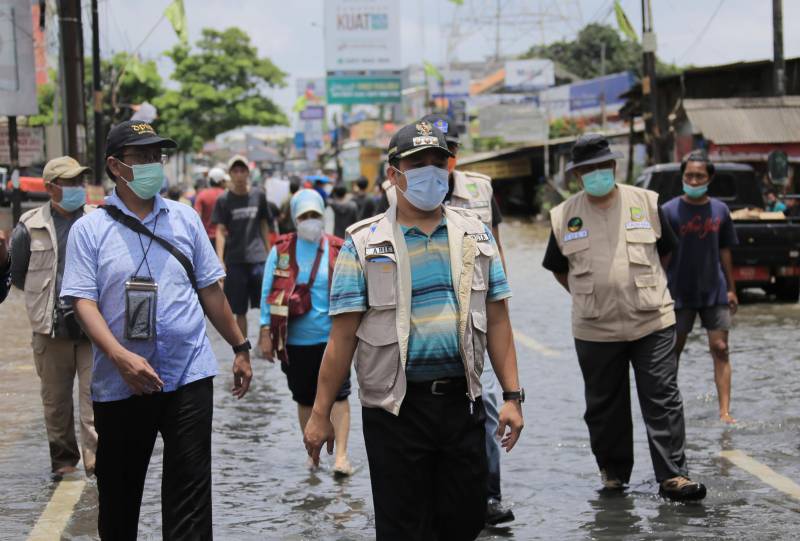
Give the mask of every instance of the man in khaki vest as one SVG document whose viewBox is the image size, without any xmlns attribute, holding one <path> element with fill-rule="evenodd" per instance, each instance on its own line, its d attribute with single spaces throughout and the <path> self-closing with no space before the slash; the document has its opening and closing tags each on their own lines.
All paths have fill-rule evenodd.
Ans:
<svg viewBox="0 0 800 541">
<path fill-rule="evenodd" d="M 685 453 L 685 426 L 682 400 L 677 383 L 675 316 L 663 266 L 677 243 L 675 235 L 658 207 L 656 193 L 614 182 L 617 153 L 611 152 L 607 140 L 599 134 L 587 134 L 578 138 L 572 150 L 572 160 L 566 168 L 580 179 L 583 190 L 551 211 L 552 233 L 543 264 L 572 296 L 572 324 L 578 358 L 584 379 L 587 406 L 584 418 L 589 428 L 592 450 L 598 463 L 606 490 L 620 491 L 629 480 L 633 465 L 633 443 L 629 383 L 629 363 L 633 365 L 642 415 L 646 426 L 651 457 L 662 497 L 676 500 L 699 500 L 706 496 L 706 486 L 689 479 Z"/>
<path fill-rule="evenodd" d="M 470 211 L 442 206 L 447 190 L 447 159 L 451 156 L 442 133 L 428 122 L 423 121 L 402 128 L 390 140 L 388 177 L 397 190 L 397 201 L 387 212 L 352 225 L 335 267 L 330 303 L 333 325 L 320 372 L 316 400 L 305 433 L 306 448 L 316 464 L 323 443 L 332 452 L 334 432 L 330 420 L 331 406 L 354 358 L 363 412 L 363 430 L 369 462 L 377 539 L 474 539 L 485 526 L 487 495 L 487 470 L 481 378 L 486 350 L 505 393 L 497 430 L 507 451 L 515 445 L 523 425 L 521 406 L 524 395 L 519 385 L 512 331 L 505 301 L 511 295 L 496 245 L 489 229 Z"/>
<path fill-rule="evenodd" d="M 448 190 L 444 204 L 451 207 L 468 209 L 476 213 L 482 222 L 491 230 L 505 267 L 505 263 L 499 232 L 499 225 L 502 221 L 502 215 L 494 197 L 491 177 L 475 172 L 455 170 L 460 141 L 459 134 L 450 118 L 440 114 L 430 114 L 422 118 L 441 130 L 445 136 L 448 148 L 453 155 L 448 161 L 449 176 L 448 181 Z M 511 509 L 502 504 L 500 457 L 501 449 L 495 436 L 498 426 L 498 397 L 500 393 L 499 384 L 490 364 L 489 364 L 484 370 L 481 377 L 483 403 L 486 411 L 486 442 L 489 473 L 488 482 L 487 524 L 493 526 L 513 521 L 515 517 Z"/>
<path fill-rule="evenodd" d="M 86 197 L 84 186 L 84 173 L 89 170 L 70 157 L 64 156 L 50 161 L 45 166 L 43 174 L 46 189 L 51 199 L 49 203 L 23 214 L 12 235 L 11 251 L 12 255 L 11 272 L 13 285 L 24 291 L 27 312 L 33 332 L 32 345 L 36 369 L 41 381 L 41 391 L 53 473 L 57 475 L 73 472 L 81 457 L 75 433 L 73 410 L 73 386 L 76 373 L 79 381 L 79 411 L 82 455 L 86 472 L 90 476 L 94 471 L 97 442 L 90 391 L 92 364 L 91 344 L 78 325 L 71 305 L 60 301 L 59 296 L 65 263 L 65 253 L 69 231 L 76 220 L 83 216 Z"/>
</svg>

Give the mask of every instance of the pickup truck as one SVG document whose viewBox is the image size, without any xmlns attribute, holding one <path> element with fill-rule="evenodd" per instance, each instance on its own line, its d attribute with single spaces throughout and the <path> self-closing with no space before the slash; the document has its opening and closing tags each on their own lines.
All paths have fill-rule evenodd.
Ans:
<svg viewBox="0 0 800 541">
<path fill-rule="evenodd" d="M 733 248 L 734 275 L 738 290 L 758 287 L 782 301 L 796 302 L 800 297 L 800 217 L 789 218 L 767 214 L 768 219 L 749 218 L 743 219 L 734 218 L 734 225 L 740 245 Z M 764 200 L 754 170 L 748 165 L 733 163 L 715 163 L 716 174 L 709 187 L 709 195 L 726 203 L 732 212 L 744 209 L 764 209 Z M 635 182 L 636 186 L 656 191 L 659 195 L 659 204 L 665 203 L 671 199 L 682 194 L 682 182 L 679 163 L 667 163 L 646 168 Z"/>
</svg>

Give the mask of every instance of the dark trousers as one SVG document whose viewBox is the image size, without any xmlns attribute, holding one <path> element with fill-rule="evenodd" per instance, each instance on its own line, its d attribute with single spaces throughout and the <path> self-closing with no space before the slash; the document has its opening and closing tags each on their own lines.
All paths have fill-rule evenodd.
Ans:
<svg viewBox="0 0 800 541">
<path fill-rule="evenodd" d="M 586 412 L 584 417 L 589 429 L 591 446 L 599 467 L 624 483 L 629 481 L 634 462 L 633 451 L 633 431 L 630 399 L 629 362 L 633 366 L 638 397 L 646 429 L 650 452 L 656 477 L 659 482 L 680 475 L 687 475 L 685 451 L 685 427 L 682 400 L 677 383 L 677 368 L 675 326 L 630 342 L 593 342 L 575 339 L 576 349 L 585 384 Z"/>
<path fill-rule="evenodd" d="M 207 378 L 186 385 L 173 392 L 136 396 L 124 400 L 94 403 L 95 423 L 98 434 L 96 470 L 99 498 L 98 528 L 101 539 L 117 541 L 136 539 L 145 478 L 157 434 L 161 433 L 164 444 L 163 470 L 161 491 L 162 509 L 162 537 L 166 540 L 212 540 L 211 469 L 211 432 L 213 405 L 213 378 Z"/>
<path fill-rule="evenodd" d="M 485 525 L 487 494 L 487 469 L 484 425 L 485 413 L 480 399 L 471 406 L 465 391 L 441 397 L 409 390 L 397 417 L 379 408 L 362 408 L 363 429 L 369 465 L 375 512 L 376 539 L 380 541 L 392 540 L 415 541 L 444 540 L 458 541 L 475 539 Z"/>
</svg>

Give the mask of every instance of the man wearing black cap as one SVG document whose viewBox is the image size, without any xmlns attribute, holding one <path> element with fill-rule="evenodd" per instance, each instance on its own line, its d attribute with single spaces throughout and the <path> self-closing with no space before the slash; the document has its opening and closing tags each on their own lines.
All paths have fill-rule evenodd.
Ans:
<svg viewBox="0 0 800 541">
<path fill-rule="evenodd" d="M 507 451 L 515 445 L 523 426 L 521 403 L 525 396 L 519 385 L 513 338 L 505 299 L 511 295 L 492 232 L 470 211 L 442 206 L 447 190 L 447 161 L 452 155 L 440 130 L 423 121 L 401 128 L 389 142 L 387 175 L 397 191 L 397 200 L 387 212 L 352 225 L 337 261 L 331 291 L 330 313 L 334 322 L 320 372 L 316 400 L 305 433 L 306 448 L 316 464 L 324 442 L 332 452 L 334 434 L 330 419 L 330 411 L 354 357 L 363 409 L 363 428 L 370 469 L 377 539 L 474 539 L 486 524 L 487 472 L 482 393 L 480 378 L 486 349 L 505 392 L 498 432 Z"/>
<path fill-rule="evenodd" d="M 567 166 L 579 179 L 583 189 L 550 212 L 552 231 L 543 264 L 572 296 L 572 324 L 578 358 L 585 382 L 586 407 L 585 420 L 589 428 L 592 450 L 599 466 L 605 490 L 622 491 L 629 480 L 633 465 L 633 443 L 629 383 L 629 363 L 633 365 L 639 399 L 656 477 L 663 497 L 681 501 L 703 499 L 706 493 L 705 486 L 689 479 L 685 453 L 685 429 L 682 399 L 678 387 L 674 304 L 669 292 L 664 267 L 677 243 L 676 237 L 658 206 L 656 193 L 615 182 L 616 160 L 622 155 L 611 151 L 606 137 L 596 134 L 586 134 L 578 138 L 572 149 L 572 160 Z"/>
<path fill-rule="evenodd" d="M 205 315 L 234 349 L 233 394 L 240 399 L 247 391 L 251 377 L 248 342 L 242 336 L 218 282 L 224 274 L 205 233 L 200 217 L 191 207 L 163 199 L 159 194 L 164 178 L 162 149 L 175 147 L 174 141 L 158 136 L 148 123 L 127 120 L 111 129 L 106 144 L 106 170 L 117 185 L 102 208 L 79 219 L 70 230 L 61 298 L 72 300 L 76 312 L 94 347 L 92 394 L 98 442 L 96 468 L 99 496 L 98 528 L 101 539 L 136 540 L 143 487 L 156 436 L 160 433 L 164 443 L 162 494 L 163 537 L 167 539 L 211 539 L 211 427 L 213 404 L 213 379 L 218 366 L 206 334 Z"/>
<path fill-rule="evenodd" d="M 454 155 L 448 160 L 449 186 L 444 205 L 472 210 L 492 232 L 503 260 L 502 245 L 499 234 L 499 225 L 502 221 L 502 216 L 493 194 L 493 190 L 491 178 L 477 172 L 455 170 L 460 141 L 459 134 L 450 118 L 439 114 L 426 115 L 422 120 L 427 121 L 440 129 L 445 136 L 449 150 Z M 486 412 L 486 438 L 487 456 L 489 468 L 488 485 L 487 524 L 494 526 L 515 520 L 513 512 L 502 504 L 500 457 L 501 449 L 495 436 L 498 424 L 498 405 L 499 385 L 490 364 L 484 369 L 481 379 L 483 390 L 483 400 Z"/>
</svg>

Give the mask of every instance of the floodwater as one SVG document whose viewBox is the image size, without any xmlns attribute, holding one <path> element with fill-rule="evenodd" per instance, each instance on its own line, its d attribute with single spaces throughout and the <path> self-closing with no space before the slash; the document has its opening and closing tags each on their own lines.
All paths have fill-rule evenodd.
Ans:
<svg viewBox="0 0 800 541">
<path fill-rule="evenodd" d="M 605 497 L 598 493 L 599 479 L 582 417 L 584 408 L 581 377 L 570 336 L 569 297 L 541 267 L 547 229 L 524 222 L 504 223 L 502 233 L 514 296 L 510 305 L 515 330 L 525 336 L 517 344 L 521 379 L 529 397 L 524 407 L 526 426 L 519 444 L 502 462 L 504 500 L 513 507 L 517 520 L 508 527 L 485 531 L 482 539 L 797 539 L 800 520 L 800 502 L 720 457 L 721 450 L 738 450 L 796 482 L 800 482 L 800 391 L 798 333 L 800 305 L 768 303 L 756 296 L 739 310 L 731 340 L 734 375 L 732 412 L 740 422 L 732 428 L 719 425 L 711 359 L 699 328 L 691 338 L 678 375 L 686 411 L 687 450 L 692 476 L 708 484 L 708 498 L 700 504 L 670 504 L 659 498 L 638 409 L 634 405 L 636 460 L 630 489 L 625 496 Z M 214 347 L 220 361 L 220 376 L 216 378 L 213 447 L 215 537 L 226 540 L 275 539 L 367 540 L 375 537 L 367 462 L 361 432 L 360 407 L 352 396 L 351 459 L 358 470 L 352 478 L 341 481 L 333 479 L 330 460 L 317 472 L 308 472 L 294 405 L 279 367 L 254 358 L 254 382 L 248 397 L 238 402 L 229 395 L 231 351 L 212 329 Z M 16 292 L 0 309 L 0 427 L 0 539 L 26 539 L 57 486 L 50 480 L 46 437 L 21 296 Z M 161 445 L 157 446 L 148 475 L 140 524 L 140 539 L 160 539 Z M 96 539 L 96 484 L 88 482 L 65 528 L 63 539 Z M 255 337 L 256 311 L 251 312 L 251 340 Z"/>
</svg>

